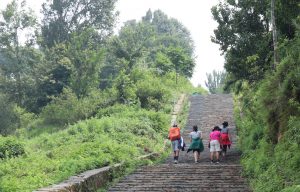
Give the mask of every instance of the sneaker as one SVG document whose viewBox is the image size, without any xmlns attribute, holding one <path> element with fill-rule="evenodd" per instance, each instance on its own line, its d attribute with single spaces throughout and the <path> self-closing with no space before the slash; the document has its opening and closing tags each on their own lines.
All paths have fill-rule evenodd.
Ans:
<svg viewBox="0 0 300 192">
<path fill-rule="evenodd" d="M 215 161 L 211 160 L 211 164 L 215 163 L 213 162 Z"/>
<path fill-rule="evenodd" d="M 219 164 L 219 161 L 216 161 L 216 164 Z"/>
<path fill-rule="evenodd" d="M 177 164 L 179 162 L 176 160 L 174 160 L 174 164 Z"/>
</svg>

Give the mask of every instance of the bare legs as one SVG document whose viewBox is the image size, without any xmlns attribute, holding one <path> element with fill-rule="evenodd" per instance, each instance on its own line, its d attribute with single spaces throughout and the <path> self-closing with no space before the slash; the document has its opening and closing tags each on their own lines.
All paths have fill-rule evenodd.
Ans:
<svg viewBox="0 0 300 192">
<path fill-rule="evenodd" d="M 226 155 L 227 149 L 227 145 L 223 145 L 222 148 L 222 156 L 225 157 Z"/>
<path fill-rule="evenodd" d="M 198 151 L 194 151 L 193 155 L 194 154 L 195 163 L 197 163 L 200 159 L 200 153 Z"/>
<path fill-rule="evenodd" d="M 180 150 L 176 150 L 175 152 L 174 150 L 174 163 L 178 163 L 179 151 Z"/>
<path fill-rule="evenodd" d="M 213 163 L 214 157 L 215 155 L 216 159 L 216 162 L 219 162 L 219 151 L 213 151 L 215 152 L 211 152 L 210 157 L 210 158 Z"/>
</svg>

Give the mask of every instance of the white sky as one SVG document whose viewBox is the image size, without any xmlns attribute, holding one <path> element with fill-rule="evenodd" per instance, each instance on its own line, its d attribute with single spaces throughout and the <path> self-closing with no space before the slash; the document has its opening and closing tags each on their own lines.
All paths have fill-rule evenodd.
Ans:
<svg viewBox="0 0 300 192">
<path fill-rule="evenodd" d="M 195 86 L 200 85 L 205 88 L 206 73 L 211 73 L 214 69 L 219 71 L 223 69 L 224 57 L 220 55 L 219 46 L 211 42 L 210 38 L 213 34 L 213 30 L 217 27 L 217 23 L 212 18 L 211 12 L 210 10 L 212 6 L 217 4 L 220 0 L 148 0 L 119 0 L 115 7 L 120 13 L 117 28 L 119 29 L 125 21 L 134 19 L 139 20 L 144 16 L 149 8 L 153 11 L 160 9 L 170 17 L 172 17 L 180 21 L 190 32 L 195 44 L 196 65 L 193 76 L 191 79 L 192 84 Z M 41 4 L 45 0 L 27 0 L 27 4 L 39 15 Z M 6 6 L 7 2 L 11 2 L 11 0 L 0 0 L 0 9 L 3 10 Z"/>
</svg>

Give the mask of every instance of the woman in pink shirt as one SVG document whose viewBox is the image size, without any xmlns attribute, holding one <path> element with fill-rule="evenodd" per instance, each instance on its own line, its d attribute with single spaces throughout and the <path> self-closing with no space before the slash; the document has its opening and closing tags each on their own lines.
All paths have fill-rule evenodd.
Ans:
<svg viewBox="0 0 300 192">
<path fill-rule="evenodd" d="M 210 134 L 210 153 L 211 153 L 210 155 L 211 163 L 215 162 L 214 161 L 214 155 L 216 158 L 216 163 L 219 163 L 219 152 L 221 151 L 220 144 L 220 136 L 221 138 L 220 128 L 217 126 L 216 125 Z"/>
</svg>

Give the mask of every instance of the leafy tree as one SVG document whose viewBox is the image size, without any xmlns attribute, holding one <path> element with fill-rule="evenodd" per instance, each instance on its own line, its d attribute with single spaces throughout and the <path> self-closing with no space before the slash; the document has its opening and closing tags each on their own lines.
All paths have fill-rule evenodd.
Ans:
<svg viewBox="0 0 300 192">
<path fill-rule="evenodd" d="M 162 82 L 163 80 L 153 72 L 143 69 L 145 70 L 135 70 L 132 75 L 133 80 L 134 78 L 138 79 L 136 83 L 136 94 L 142 108 L 151 109 L 158 111 L 162 109 L 163 105 L 167 103 L 169 97 L 170 98 L 171 97 L 171 93 L 169 89 L 168 89 L 165 84 L 165 80 L 163 84 Z"/>
<path fill-rule="evenodd" d="M 151 9 L 149 9 L 146 13 L 146 14 L 143 18 L 142 16 L 142 21 L 145 22 L 149 22 L 150 23 L 151 22 L 153 17 Z"/>
<path fill-rule="evenodd" d="M 71 81 L 70 86 L 79 98 L 80 97 L 86 96 L 92 89 L 97 88 L 99 84 L 99 80 L 100 66 L 103 63 L 104 51 L 92 42 L 94 40 L 89 37 L 94 33 L 94 30 L 90 29 L 83 32 L 79 35 L 74 35 L 70 41 L 68 45 L 67 53 L 72 65 Z"/>
<path fill-rule="evenodd" d="M 148 24 L 142 23 L 138 23 L 134 20 L 126 22 L 124 26 L 121 29 L 118 36 L 115 36 L 109 40 L 106 47 L 107 53 L 104 67 L 102 69 L 100 76 L 101 80 L 100 85 L 101 88 L 112 86 L 114 80 L 118 75 L 121 70 L 125 69 L 126 74 L 129 74 L 131 70 L 135 67 L 148 67 L 147 63 L 143 61 L 148 53 L 147 47 L 149 47 L 152 39 L 155 35 L 153 27 Z"/>
<path fill-rule="evenodd" d="M 150 41 L 154 35 L 154 31 L 152 27 L 152 26 L 142 23 L 135 23 L 129 22 L 125 24 L 125 26 L 119 31 L 119 36 L 113 39 L 112 42 L 112 49 L 114 54 L 117 59 L 123 59 L 127 61 L 127 63 L 122 63 L 123 65 L 119 67 L 126 69 L 126 73 L 129 73 L 132 69 L 135 66 L 139 63 L 138 61 L 145 56 L 146 48 L 149 45 Z"/>
<path fill-rule="evenodd" d="M 0 134 L 2 135 L 6 135 L 12 133 L 17 127 L 19 120 L 18 116 L 17 115 L 14 110 L 14 105 L 11 101 L 10 103 L 8 96 L 3 94 L 0 94 L 0 109 L 1 107 L 0 114 Z"/>
<path fill-rule="evenodd" d="M 184 76 L 185 77 L 191 77 L 193 73 L 193 71 L 195 64 L 194 60 L 185 53 L 183 48 L 179 47 L 169 47 L 171 48 L 167 49 L 167 54 L 173 65 L 176 72 Z"/>
<path fill-rule="evenodd" d="M 158 42 L 165 43 L 162 45 L 168 45 L 172 44 L 172 46 L 178 47 L 182 47 L 185 51 L 190 57 L 193 57 L 194 49 L 194 43 L 191 37 L 189 30 L 181 23 L 176 19 L 172 18 L 168 18 L 168 16 L 160 10 L 157 10 L 153 12 L 153 17 L 151 20 L 151 24 L 155 29 L 157 36 L 158 41 L 156 40 Z M 150 17 L 150 15 L 149 11 L 148 11 L 146 16 Z M 162 37 L 164 38 L 159 38 Z"/>
<path fill-rule="evenodd" d="M 226 78 L 226 74 L 225 72 L 213 70 L 213 72 L 211 73 L 206 73 L 207 79 L 205 82 L 206 87 L 208 88 L 210 93 L 214 94 L 219 93 L 223 93 L 224 91 L 224 86 Z"/>
<path fill-rule="evenodd" d="M 116 0 L 107 0 L 103 1 L 95 0 L 55 0 L 53 1 L 48 1 L 42 5 L 43 8 L 42 12 L 44 16 L 42 23 L 42 35 L 43 39 L 42 44 L 45 47 L 51 47 L 55 45 L 55 43 L 61 43 L 70 40 L 73 33 L 79 34 L 88 28 L 93 28 L 98 32 L 94 37 L 94 43 L 98 43 L 103 41 L 108 35 L 112 34 L 115 21 L 117 15 L 114 11 Z"/>
<path fill-rule="evenodd" d="M 276 0 L 275 3 L 276 24 L 277 27 L 280 32 L 280 35 L 285 38 L 292 39 L 296 36 L 296 28 L 295 21 L 299 15 L 300 10 L 299 1 L 300 0 L 291 0 L 287 1 L 285 0 Z"/>
<path fill-rule="evenodd" d="M 119 35 L 111 39 L 108 44 L 106 62 L 104 69 L 101 73 L 101 78 L 105 82 L 101 83 L 101 87 L 112 85 L 112 81 L 117 75 L 120 70 L 125 69 L 128 75 L 134 68 L 150 68 L 156 71 L 160 74 L 165 74 L 171 71 L 175 71 L 186 77 L 191 77 L 195 64 L 193 56 L 193 42 L 188 31 L 180 22 L 175 19 L 169 18 L 162 11 L 158 10 L 152 13 L 149 9 L 146 14 L 139 23 L 134 20 L 127 21 L 119 32 Z"/>
<path fill-rule="evenodd" d="M 118 91 L 117 97 L 120 103 L 125 104 L 135 103 L 136 101 L 136 96 L 135 91 L 136 93 L 136 87 L 135 85 L 128 74 L 126 74 L 125 70 L 121 70 L 119 74 L 115 82 L 114 81 L 114 86 Z"/>
<path fill-rule="evenodd" d="M 45 106 L 53 99 L 50 98 L 59 96 L 62 92 L 64 88 L 70 87 L 71 77 L 72 72 L 73 68 L 70 58 L 68 56 L 68 50 L 66 44 L 57 44 L 53 47 L 48 49 L 44 49 L 45 59 L 44 57 L 43 64 L 37 69 L 40 73 L 37 76 L 37 94 L 35 103 L 32 108 L 34 112 L 40 112 L 41 108 Z"/>
<path fill-rule="evenodd" d="M 214 32 L 214 37 L 212 37 L 212 41 L 220 45 L 220 49 L 225 53 L 225 68 L 231 79 L 229 82 L 233 83 L 241 80 L 245 80 L 251 83 L 257 82 L 264 78 L 266 72 L 271 69 L 272 52 L 273 52 L 272 34 L 270 32 L 270 14 L 271 2 L 266 0 L 259 1 L 243 0 L 236 1 L 232 0 L 226 0 L 213 7 L 212 12 L 214 19 L 219 23 L 218 27 Z M 299 14 L 300 9 L 297 0 L 293 1 L 287 1 L 281 0 L 276 2 L 275 11 L 276 19 L 276 23 L 278 23 L 279 34 L 292 38 L 294 33 L 294 28 L 291 21 Z"/>
<path fill-rule="evenodd" d="M 26 96 L 28 91 L 30 91 L 34 85 L 34 67 L 37 65 L 41 58 L 40 52 L 33 48 L 31 43 L 35 41 L 32 31 L 36 28 L 36 19 L 33 14 L 31 10 L 27 11 L 24 7 L 26 3 L 24 1 L 20 4 L 15 0 L 8 4 L 5 10 L 1 12 L 2 19 L 0 22 L 0 67 L 5 78 L 1 87 L 5 93 L 8 93 L 15 101 L 18 105 L 23 106 L 25 105 Z M 27 40 L 24 44 L 21 40 L 21 34 L 26 33 L 24 32 L 28 31 Z"/>
<path fill-rule="evenodd" d="M 265 1 L 257 1 L 243 0 L 238 2 L 229 0 L 212 8 L 212 12 L 214 19 L 219 23 L 218 27 L 214 32 L 215 34 L 211 41 L 220 44 L 220 48 L 225 54 L 225 69 L 230 74 L 234 81 L 241 79 L 252 82 L 263 78 L 264 73 L 270 68 L 270 52 L 271 36 L 269 32 L 269 19 L 266 11 L 268 7 L 268 3 Z M 256 59 L 249 62 L 244 58 L 252 57 L 253 55 L 257 55 Z"/>
</svg>

